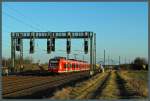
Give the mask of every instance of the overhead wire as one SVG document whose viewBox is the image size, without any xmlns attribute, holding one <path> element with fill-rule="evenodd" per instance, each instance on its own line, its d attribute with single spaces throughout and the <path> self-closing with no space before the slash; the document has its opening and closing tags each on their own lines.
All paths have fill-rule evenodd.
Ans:
<svg viewBox="0 0 150 101">
<path fill-rule="evenodd" d="M 22 24 L 28 25 L 27 26 L 37 30 L 41 30 L 40 29 L 33 26 L 27 23 L 26 23 L 23 21 L 9 14 L 5 12 L 3 12 L 4 14 L 13 19 L 16 20 L 16 21 L 21 23 Z"/>
<path fill-rule="evenodd" d="M 39 30 L 39 28 L 35 27 L 34 26 L 24 22 L 24 21 L 21 20 L 11 15 L 6 13 L 7 12 L 3 12 L 4 14 L 11 18 L 15 20 L 28 26 L 33 28 L 34 29 Z M 75 51 L 82 52 L 84 51 L 78 50 L 72 50 Z M 66 51 L 64 50 L 56 50 L 59 51 Z M 39 47 L 38 43 L 37 42 L 37 47 Z M 82 50 L 84 46 L 85 45 L 82 45 Z M 40 47 L 42 50 L 43 51 L 47 51 L 45 50 L 44 50 Z M 21 15 L 25 17 L 24 15 L 19 13 Z M 36 23 L 36 25 L 37 25 L 37 24 Z"/>
<path fill-rule="evenodd" d="M 27 23 L 26 23 L 23 21 L 11 15 L 6 13 L 7 12 L 3 12 L 4 14 L 13 19 L 17 21 L 18 22 L 22 23 L 28 26 L 34 28 L 32 29 L 40 30 L 40 29 L 33 26 Z M 6 32 L 6 31 L 5 30 L 5 32 Z M 7 30 L 7 32 L 8 32 L 8 31 Z"/>
<path fill-rule="evenodd" d="M 31 19 L 31 16 L 29 20 L 29 17 L 28 17 L 22 13 L 18 10 L 17 9 L 8 7 L 9 9 L 15 12 L 23 17 L 27 19 L 27 17 L 29 21 L 33 23 L 34 23 L 34 26 L 35 24 L 38 29 L 39 28 L 46 29 L 37 23 L 33 22 L 33 19 Z M 39 27 L 37 27 L 37 26 L 38 26 Z"/>
<path fill-rule="evenodd" d="M 17 22 L 20 22 L 21 24 L 24 24 L 32 28 L 37 30 L 40 30 L 39 28 L 33 26 L 11 15 L 6 13 L 6 12 L 2 12 L 9 17 L 17 21 Z M 28 50 L 24 50 L 24 51 L 28 51 Z M 8 31 L 6 32 L 6 31 L 4 31 L 7 33 Z M 43 51 L 46 51 L 46 50 L 43 50 Z M 43 48 L 41 48 L 42 50 Z M 10 45 L 7 45 L 10 46 Z M 26 53 L 26 52 L 23 52 Z M 30 57 L 31 57 L 31 54 Z M 24 16 L 24 15 L 23 16 Z M 38 44 L 38 43 L 37 44 Z M 37 45 L 38 46 L 38 45 Z"/>
</svg>

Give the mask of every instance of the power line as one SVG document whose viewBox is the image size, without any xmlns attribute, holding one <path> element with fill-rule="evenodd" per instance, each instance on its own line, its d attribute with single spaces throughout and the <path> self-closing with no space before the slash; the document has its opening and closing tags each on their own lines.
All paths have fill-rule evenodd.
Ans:
<svg viewBox="0 0 150 101">
<path fill-rule="evenodd" d="M 22 13 L 19 11 L 13 8 L 8 8 L 13 11 L 14 11 L 20 15 L 25 18 L 27 18 L 27 16 Z M 34 26 L 35 24 L 37 28 L 38 25 L 39 26 L 38 29 L 40 27 L 41 29 L 42 26 L 34 22 Z M 33 22 L 33 21 L 30 17 L 30 21 L 29 18 L 29 16 L 28 19 L 30 22 Z M 44 29 L 45 29 L 45 28 L 44 27 Z"/>
<path fill-rule="evenodd" d="M 23 21 L 11 15 L 4 12 L 3 11 L 4 14 L 11 18 L 15 20 L 28 26 L 28 27 L 32 27 L 34 29 L 38 30 L 40 29 L 36 28 L 33 26 L 27 23 L 26 23 Z"/>
</svg>

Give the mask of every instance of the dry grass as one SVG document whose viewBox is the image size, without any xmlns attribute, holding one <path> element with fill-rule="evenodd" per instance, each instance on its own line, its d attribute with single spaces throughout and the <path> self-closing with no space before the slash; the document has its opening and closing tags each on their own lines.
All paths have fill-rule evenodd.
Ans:
<svg viewBox="0 0 150 101">
<path fill-rule="evenodd" d="M 128 72 L 123 72 L 119 74 L 127 81 L 127 85 L 132 88 L 137 92 L 138 92 L 140 96 L 145 97 L 149 96 L 148 95 L 148 82 L 147 77 L 148 79 L 146 72 L 144 71 L 134 71 L 136 72 L 132 71 L 133 72 L 130 71 Z"/>
<path fill-rule="evenodd" d="M 99 97 L 99 99 L 118 99 L 119 97 L 118 98 L 119 92 L 119 91 L 117 87 L 116 78 L 116 76 L 114 72 L 116 71 L 112 71 L 112 72 L 109 79 L 106 84 L 106 89 L 105 87 L 102 93 Z"/>
<path fill-rule="evenodd" d="M 100 82 L 104 75 L 103 74 L 99 74 L 95 76 L 90 79 L 78 84 L 74 87 L 70 87 L 64 88 L 60 91 L 57 91 L 51 99 L 85 99 L 87 98 L 89 93 L 97 89 L 95 88 L 99 85 L 97 85 L 98 83 L 96 82 Z"/>
<path fill-rule="evenodd" d="M 135 91 L 139 93 L 140 96 L 147 97 L 148 95 L 148 89 L 145 85 L 144 81 L 143 80 L 131 79 L 126 79 L 127 82 L 129 86 L 135 90 Z"/>
<path fill-rule="evenodd" d="M 95 76 L 90 79 L 85 81 L 78 84 L 74 87 L 70 87 L 64 88 L 60 91 L 57 91 L 52 98 L 53 99 L 87 99 L 91 98 L 93 93 L 98 89 L 98 85 L 99 87 L 108 73 L 104 73 L 106 74 L 99 74 Z M 148 87 L 146 83 L 147 82 L 145 78 L 144 80 L 138 78 L 138 74 L 139 73 L 135 72 L 136 76 L 130 71 L 120 71 L 122 72 L 118 72 L 122 79 L 123 79 L 127 82 L 122 84 L 126 87 L 124 88 L 130 91 L 128 93 L 132 92 L 132 90 L 138 92 L 139 95 L 131 95 L 134 99 L 134 97 L 143 98 L 144 98 L 148 96 Z M 113 70 L 110 76 L 105 85 L 107 85 L 100 89 L 102 89 L 102 91 L 100 94 L 98 91 L 98 96 L 96 96 L 96 99 L 119 99 L 123 97 L 123 96 L 120 91 L 121 89 L 123 93 L 124 92 L 122 88 L 118 88 L 118 86 L 120 86 L 119 82 L 115 81 L 118 80 L 117 77 L 117 76 Z M 140 74 L 140 76 L 145 74 L 143 73 Z M 143 78 L 145 76 L 141 77 Z"/>
<path fill-rule="evenodd" d="M 72 89 L 71 87 L 66 87 L 68 88 L 64 88 L 60 91 L 56 92 L 52 98 L 50 99 L 70 99 L 70 93 Z"/>
<path fill-rule="evenodd" d="M 39 66 L 36 64 L 24 64 L 24 70 L 23 71 L 38 70 L 40 70 Z M 41 66 L 45 69 L 43 70 L 47 70 L 48 68 L 48 66 L 44 65 Z M 19 72 L 20 68 L 20 65 L 17 65 L 17 69 Z"/>
</svg>

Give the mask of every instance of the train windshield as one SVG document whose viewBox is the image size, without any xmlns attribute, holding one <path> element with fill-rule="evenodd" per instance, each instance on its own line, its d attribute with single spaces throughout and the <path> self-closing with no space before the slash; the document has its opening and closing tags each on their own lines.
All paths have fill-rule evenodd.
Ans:
<svg viewBox="0 0 150 101">
<path fill-rule="evenodd" d="M 49 68 L 57 68 L 59 65 L 59 59 L 50 59 L 49 64 Z"/>
</svg>

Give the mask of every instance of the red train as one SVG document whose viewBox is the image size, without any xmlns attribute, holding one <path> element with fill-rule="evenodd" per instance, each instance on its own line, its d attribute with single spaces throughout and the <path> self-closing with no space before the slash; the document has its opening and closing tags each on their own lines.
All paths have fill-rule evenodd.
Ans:
<svg viewBox="0 0 150 101">
<path fill-rule="evenodd" d="M 66 58 L 64 57 L 56 57 L 54 58 L 49 60 L 49 62 L 48 71 L 56 73 L 64 73 L 69 72 L 84 71 L 88 71 L 90 68 L 90 64 L 87 63 L 87 62 L 79 60 L 71 59 L 66 60 Z"/>
</svg>

